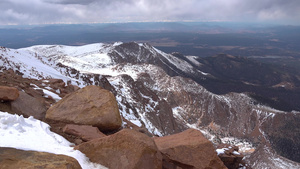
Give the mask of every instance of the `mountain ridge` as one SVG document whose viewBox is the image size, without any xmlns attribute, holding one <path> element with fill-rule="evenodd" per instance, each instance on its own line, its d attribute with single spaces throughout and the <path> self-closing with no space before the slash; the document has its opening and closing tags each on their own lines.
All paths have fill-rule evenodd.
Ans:
<svg viewBox="0 0 300 169">
<path fill-rule="evenodd" d="M 2 69 L 12 69 L 16 72 L 20 72 L 25 76 L 33 78 L 45 78 L 49 77 L 62 79 L 67 83 L 71 83 L 81 87 L 92 84 L 105 85 L 99 81 L 105 81 L 109 88 L 116 96 L 121 114 L 128 120 L 140 126 L 144 126 L 152 133 L 158 135 L 167 135 L 181 131 L 186 128 L 191 127 L 208 130 L 210 125 L 218 126 L 214 133 L 219 133 L 216 137 L 232 136 L 244 139 L 249 139 L 252 143 L 262 144 L 266 143 L 277 151 L 291 159 L 297 160 L 297 150 L 294 150 L 288 154 L 283 153 L 282 149 L 292 150 L 293 147 L 297 147 L 297 130 L 293 129 L 283 132 L 279 130 L 277 133 L 266 127 L 272 124 L 280 126 L 287 124 L 289 121 L 281 121 L 275 123 L 273 119 L 286 114 L 292 117 L 298 117 L 299 113 L 295 111 L 291 112 L 278 111 L 265 106 L 254 104 L 256 101 L 245 94 L 233 93 L 229 93 L 225 95 L 219 95 L 211 93 L 201 85 L 190 78 L 182 77 L 185 75 L 194 73 L 201 75 L 204 81 L 208 78 L 216 78 L 203 71 L 197 71 L 192 64 L 192 63 L 174 56 L 170 54 L 166 54 L 146 44 L 130 43 L 119 43 L 110 44 L 96 44 L 79 47 L 80 51 L 73 50 L 78 47 L 56 46 L 37 46 L 15 50 L 5 48 L 1 48 L 1 55 Z M 283 144 L 275 141 L 289 135 L 293 138 L 286 138 L 291 144 L 280 147 Z M 43 72 L 45 67 L 55 69 L 55 73 L 47 71 Z M 32 63 L 23 61 L 26 57 L 30 58 Z M 40 70 L 34 66 L 44 67 Z M 63 54 L 63 50 L 70 51 Z M 130 62 L 126 62 L 128 56 Z M 88 51 L 87 47 L 93 50 Z M 25 66 L 21 64 L 28 63 Z M 56 49 L 64 49 L 60 51 Z"/>
</svg>

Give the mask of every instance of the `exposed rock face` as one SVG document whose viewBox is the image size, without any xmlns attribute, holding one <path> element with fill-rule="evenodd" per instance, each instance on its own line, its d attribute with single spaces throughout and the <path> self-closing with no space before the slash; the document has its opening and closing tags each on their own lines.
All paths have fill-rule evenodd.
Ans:
<svg viewBox="0 0 300 169">
<path fill-rule="evenodd" d="M 15 169 L 19 168 L 26 169 L 38 168 L 57 169 L 81 169 L 81 167 L 77 161 L 77 160 L 71 157 L 63 155 L 58 155 L 49 153 L 41 152 L 27 151 L 19 150 L 12 148 L 10 148 L 0 147 L 0 168 L 11 169 Z"/>
<path fill-rule="evenodd" d="M 55 90 L 65 87 L 66 84 L 65 83 L 62 79 L 49 79 L 48 82 L 53 89 Z"/>
<path fill-rule="evenodd" d="M 153 140 L 149 137 L 139 132 L 132 130 L 124 129 L 119 132 L 109 136 L 93 140 L 79 145 L 75 148 L 82 152 L 93 162 L 101 164 L 111 169 L 118 169 L 122 168 L 131 169 L 162 169 L 162 157 L 155 144 Z"/>
<path fill-rule="evenodd" d="M 211 142 L 204 137 L 200 131 L 193 129 L 189 129 L 185 131 L 177 134 L 162 137 L 158 137 L 154 138 L 156 145 L 163 155 L 164 159 L 164 168 L 169 169 L 178 167 L 185 168 L 205 169 L 206 168 L 219 169 L 226 168 L 223 163 L 219 158 Z"/>
<path fill-rule="evenodd" d="M 44 119 L 47 109 L 46 105 L 41 101 L 43 100 L 38 100 L 38 99 L 27 94 L 23 92 L 20 92 L 20 94 L 19 98 L 12 102 L 11 103 L 11 107 L 12 111 L 18 114 L 24 115 L 26 117 L 32 116 L 36 118 L 41 120 Z"/>
<path fill-rule="evenodd" d="M 46 118 L 52 120 L 68 122 L 77 124 L 86 125 L 91 125 L 97 127 L 101 130 L 115 130 L 121 128 L 121 119 L 116 100 L 112 93 L 98 86 L 88 86 L 66 96 L 47 110 L 46 114 Z"/>
<path fill-rule="evenodd" d="M 0 86 L 0 100 L 7 101 L 11 101 L 16 100 L 19 96 L 19 92 L 17 88 L 5 86 Z"/>
<path fill-rule="evenodd" d="M 138 127 L 144 127 L 148 128 L 148 130 L 154 134 L 159 135 L 163 135 L 177 133 L 185 129 L 184 126 L 177 123 L 173 115 L 172 109 L 168 103 L 164 100 L 159 98 L 153 91 L 145 87 L 143 83 L 136 81 L 131 77 L 127 75 L 122 75 L 107 79 L 115 81 L 114 86 L 117 92 L 117 96 L 122 114 L 125 118 L 130 115 L 132 121 L 134 117 L 135 118 L 143 123 Z M 143 119 L 142 121 L 139 114 L 143 114 L 147 120 Z M 158 131 L 154 131 L 154 127 L 158 129 Z M 130 102 L 126 101 L 130 99 Z"/>
<path fill-rule="evenodd" d="M 170 54 L 167 54 L 159 51 L 149 44 L 148 43 L 144 43 L 140 44 L 134 42 L 130 42 L 128 43 L 124 43 L 114 47 L 114 50 L 112 50 L 108 53 L 109 55 L 115 62 L 120 64 L 125 63 L 129 63 L 136 64 L 145 63 L 155 65 L 160 67 L 171 76 L 176 76 L 185 75 L 187 69 L 191 68 L 191 72 L 189 69 L 189 73 L 193 73 L 199 75 L 198 78 L 201 77 L 201 73 L 200 73 L 195 69 L 188 65 L 187 61 L 179 59 L 180 58 L 175 57 Z"/>
<path fill-rule="evenodd" d="M 129 129 L 137 131 L 145 134 L 149 136 L 149 137 L 153 137 L 153 134 L 149 132 L 146 128 L 140 127 L 139 127 L 128 120 L 124 118 L 123 119 L 123 126 L 122 124 L 123 129 Z"/>
<path fill-rule="evenodd" d="M 245 155 L 241 155 L 243 154 L 238 153 L 239 149 L 237 146 L 224 145 L 223 143 L 223 145 L 219 145 L 217 149 L 218 154 L 219 158 L 223 161 L 224 165 L 229 169 L 236 169 L 240 168 L 240 163 L 242 166 L 242 160 L 244 156 Z"/>
<path fill-rule="evenodd" d="M 155 91 L 159 98 L 165 98 L 167 102 L 173 109 L 173 113 L 177 121 L 182 124 L 189 124 L 201 127 L 209 126 L 213 122 L 217 127 L 213 134 L 218 134 L 219 137 L 232 136 L 249 140 L 253 143 L 265 143 L 270 141 L 271 145 L 276 151 L 292 160 L 299 161 L 299 140 L 299 131 L 297 126 L 300 125 L 299 121 L 300 113 L 296 112 L 283 112 L 264 106 L 256 105 L 254 100 L 244 94 L 231 93 L 224 95 L 216 95 L 208 91 L 203 87 L 190 79 L 179 77 L 171 77 L 159 69 L 150 71 L 146 70 L 147 76 L 145 74 L 141 77 L 138 77 L 138 81 L 141 81 L 147 87 Z"/>
<path fill-rule="evenodd" d="M 246 158 L 247 163 L 250 164 L 251 168 L 256 169 L 263 169 L 267 168 L 276 169 L 296 169 L 300 168 L 300 164 L 290 160 L 278 155 L 278 154 L 271 149 L 264 145 L 259 145 L 261 146 L 258 146 L 255 152 L 251 154 L 251 156 Z"/>
<path fill-rule="evenodd" d="M 207 126 L 213 121 L 218 125 L 219 125 L 224 135 L 230 133 L 240 137 L 244 136 L 243 132 L 252 133 L 253 128 L 248 126 L 257 124 L 256 115 L 252 123 L 241 123 L 241 121 L 249 121 L 251 115 L 257 113 L 252 111 L 251 99 L 245 95 L 235 94 L 230 94 L 221 96 L 212 94 L 200 85 L 190 79 L 181 77 L 170 77 L 160 69 L 154 69 L 153 72 L 146 70 L 147 76 L 139 77 L 137 81 L 142 81 L 146 87 L 155 90 L 157 87 L 156 93 L 160 98 L 164 98 L 168 104 L 172 107 L 174 116 L 179 124 L 190 124 L 198 127 Z M 242 125 L 241 127 L 234 127 Z M 247 131 L 244 131 L 245 127 Z"/>
<path fill-rule="evenodd" d="M 271 146 L 276 152 L 282 156 L 294 161 L 300 162 L 300 132 L 299 128 L 300 124 L 300 113 L 295 113 L 289 112 L 291 113 L 280 113 L 276 114 L 273 118 L 267 118 L 263 124 L 262 122 L 262 128 L 264 132 L 264 133 L 270 142 Z"/>
<path fill-rule="evenodd" d="M 63 132 L 69 134 L 80 137 L 83 141 L 89 141 L 98 138 L 105 137 L 106 135 L 100 132 L 98 128 L 86 125 L 80 125 L 68 124 L 63 128 Z"/>
</svg>

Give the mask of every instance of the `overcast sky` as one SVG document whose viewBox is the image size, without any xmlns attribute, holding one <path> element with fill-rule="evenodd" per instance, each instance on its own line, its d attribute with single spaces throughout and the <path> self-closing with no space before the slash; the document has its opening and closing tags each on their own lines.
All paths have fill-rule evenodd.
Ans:
<svg viewBox="0 0 300 169">
<path fill-rule="evenodd" d="M 113 22 L 129 22 L 152 21 L 227 21 L 250 22 L 258 22 L 300 25 L 300 0 L 0 0 L 0 25 L 19 24 L 41 24 L 64 23 L 90 23 Z"/>
</svg>

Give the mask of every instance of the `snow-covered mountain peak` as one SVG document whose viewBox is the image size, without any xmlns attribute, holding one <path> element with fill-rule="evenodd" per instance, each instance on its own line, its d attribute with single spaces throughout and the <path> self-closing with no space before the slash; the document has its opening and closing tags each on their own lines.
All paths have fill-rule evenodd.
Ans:
<svg viewBox="0 0 300 169">
<path fill-rule="evenodd" d="M 213 94 L 201 86 L 199 82 L 207 83 L 209 85 L 218 81 L 213 77 L 209 84 L 206 80 L 210 75 L 201 71 L 200 69 L 207 66 L 198 56 L 185 56 L 178 54 L 167 54 L 157 49 L 146 43 L 137 43 L 133 42 L 127 43 L 117 42 L 112 44 L 97 43 L 81 46 L 47 45 L 42 45 L 19 49 L 0 48 L 0 70 L 7 69 L 11 69 L 27 77 L 38 79 L 49 78 L 63 79 L 66 83 L 70 82 L 81 87 L 88 85 L 103 85 L 110 86 L 117 99 L 119 105 L 119 109 L 124 118 L 141 127 L 147 128 L 149 132 L 158 135 L 166 135 L 181 131 L 188 127 L 203 128 L 209 129 L 213 134 L 217 134 L 216 139 L 220 141 L 220 138 L 228 135 L 248 139 L 252 141 L 258 142 L 267 140 L 272 137 L 277 137 L 279 136 L 272 132 L 275 127 L 274 123 L 284 123 L 277 126 L 284 126 L 285 123 L 276 119 L 284 119 L 283 116 L 289 116 L 289 121 L 296 126 L 297 121 L 290 120 L 299 118 L 299 113 L 280 113 L 274 110 L 254 104 L 252 99 L 246 95 L 237 93 L 222 95 Z M 279 139 L 287 133 L 293 134 L 293 132 L 286 131 L 281 133 Z"/>
<path fill-rule="evenodd" d="M 90 73 L 106 75 L 115 75 L 128 72 L 128 67 L 126 71 L 121 72 L 117 72 L 120 66 L 118 65 L 126 63 L 124 65 L 133 64 L 131 65 L 140 64 L 149 64 L 160 65 L 165 68 L 165 70 L 173 71 L 174 75 L 178 75 L 182 72 L 192 73 L 196 72 L 191 64 L 174 56 L 170 54 L 167 54 L 157 49 L 146 43 L 138 43 L 132 42 L 128 43 L 116 42 L 117 43 L 110 44 L 98 43 L 81 46 L 48 45 L 41 45 L 24 48 L 17 50 L 24 53 L 29 53 L 46 64 L 56 68 L 64 66 L 73 68 L 80 72 L 85 73 Z"/>
</svg>

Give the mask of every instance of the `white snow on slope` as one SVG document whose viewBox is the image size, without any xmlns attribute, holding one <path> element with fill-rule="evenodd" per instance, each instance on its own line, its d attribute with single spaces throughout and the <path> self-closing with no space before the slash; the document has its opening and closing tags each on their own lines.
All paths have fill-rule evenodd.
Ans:
<svg viewBox="0 0 300 169">
<path fill-rule="evenodd" d="M 163 136 L 162 131 L 161 131 L 155 127 L 147 117 L 147 113 L 151 111 L 154 111 L 153 107 L 156 107 L 158 103 L 154 101 L 150 98 L 140 93 L 142 97 L 148 100 L 148 104 L 144 105 L 146 106 L 144 107 L 140 105 L 135 106 L 134 103 L 136 102 L 131 93 L 131 89 L 132 90 L 128 84 L 123 80 L 121 76 L 117 76 L 113 77 L 109 77 L 107 78 L 110 82 L 112 86 L 116 89 L 117 93 L 116 99 L 117 99 L 119 106 L 120 111 L 123 117 L 140 127 L 142 127 L 142 122 L 145 126 L 145 128 L 147 128 L 149 132 L 159 136 Z M 137 112 L 138 112 L 138 116 L 134 114 L 133 110 L 132 109 L 127 107 L 122 103 L 122 99 L 126 100 L 131 107 L 135 107 Z M 136 68 L 138 69 L 138 67 L 134 67 Z M 134 71 L 138 72 L 138 70 Z M 140 106 L 142 107 L 144 108 L 140 108 Z M 139 108 L 136 107 L 138 106 Z"/>
<path fill-rule="evenodd" d="M 45 94 L 47 98 L 50 97 L 52 97 L 56 102 L 60 100 L 62 98 L 60 96 L 46 89 L 41 88 L 34 84 L 29 84 L 35 87 L 33 89 L 37 90 L 36 89 L 42 90 L 44 94 Z M 49 86 L 48 89 L 51 89 Z"/>
<path fill-rule="evenodd" d="M 81 46 L 67 46 L 57 45 L 53 46 L 45 45 L 34 46 L 27 48 L 21 49 L 24 51 L 29 51 L 41 55 L 46 58 L 53 60 L 53 63 L 50 64 L 55 65 L 59 63 L 64 65 L 75 69 L 82 73 L 88 73 L 99 74 L 104 75 L 117 76 L 121 74 L 126 74 L 130 75 L 134 78 L 136 77 L 134 72 L 130 68 L 130 66 L 124 67 L 119 67 L 117 64 L 116 65 L 108 54 L 114 47 L 122 44 L 120 41 L 111 45 L 107 44 L 98 43 Z"/>
<path fill-rule="evenodd" d="M 16 70 L 18 66 L 20 68 L 20 72 L 24 73 L 25 78 L 26 77 L 35 78 L 42 78 L 38 75 L 42 75 L 43 78 L 52 77 L 63 79 L 67 78 L 66 77 L 61 75 L 62 74 L 53 68 L 44 64 L 33 55 L 31 53 L 27 52 L 20 52 L 17 50 L 11 49 L 7 49 L 6 52 L 2 53 L 3 55 L 0 61 L 0 64 L 4 66 L 5 67 L 14 68 L 12 69 Z M 4 60 L 8 60 L 14 64 L 7 65 Z"/>
<path fill-rule="evenodd" d="M 203 64 L 199 62 L 195 59 L 198 59 L 198 56 L 185 56 L 187 59 L 197 66 L 201 66 Z"/>
<path fill-rule="evenodd" d="M 105 44 L 101 43 L 94 43 L 96 44 L 91 44 L 80 46 L 75 46 L 55 45 L 38 45 L 20 49 L 20 50 L 36 52 L 37 53 L 48 57 L 49 56 L 53 56 L 53 57 L 61 55 L 68 56 L 83 56 L 96 53 L 100 53 L 98 52 L 105 49 Z"/>
<path fill-rule="evenodd" d="M 154 48 L 156 52 L 157 52 L 166 58 L 168 61 L 179 69 L 185 72 L 194 72 L 193 67 L 193 66 L 189 64 L 189 63 L 174 56 L 170 54 L 167 54 L 155 48 Z"/>
<path fill-rule="evenodd" d="M 23 77 L 36 79 L 47 78 L 55 78 L 64 80 L 65 82 L 69 80 L 76 81 L 78 80 L 63 75 L 57 70 L 41 61 L 35 54 L 28 51 L 19 50 L 11 49 L 6 48 L 5 50 L 0 50 L 1 54 L 0 61 L 0 65 L 8 69 L 13 69 L 14 71 L 18 70 L 20 72 L 24 74 Z"/>
<path fill-rule="evenodd" d="M 50 58 L 55 59 L 55 62 L 58 63 L 66 62 L 70 64 L 74 64 L 75 66 L 82 65 L 96 66 L 99 65 L 107 65 L 112 63 L 111 59 L 107 54 L 113 47 L 113 45 L 109 45 L 101 43 L 94 43 L 96 44 L 92 44 L 81 46 L 75 46 L 53 45 L 39 45 L 21 49 L 19 50 L 24 51 L 29 51 L 34 53 L 38 53 L 38 54 L 50 59 Z"/>
<path fill-rule="evenodd" d="M 24 118 L 23 116 L 15 115 L 0 111 L 0 137 L 1 135 L 0 143 L 0 147 L 10 147 L 23 150 L 39 151 L 57 154 L 61 154 L 69 156 L 75 158 L 79 163 L 83 169 L 102 169 L 107 168 L 99 164 L 91 163 L 89 160 L 84 154 L 77 150 L 74 150 L 71 143 L 61 136 L 50 131 L 50 126 L 43 122 L 33 118 L 34 117 Z"/>
</svg>

